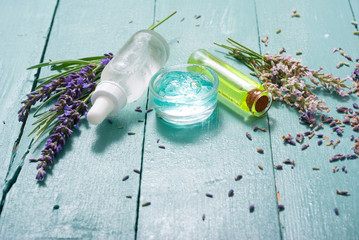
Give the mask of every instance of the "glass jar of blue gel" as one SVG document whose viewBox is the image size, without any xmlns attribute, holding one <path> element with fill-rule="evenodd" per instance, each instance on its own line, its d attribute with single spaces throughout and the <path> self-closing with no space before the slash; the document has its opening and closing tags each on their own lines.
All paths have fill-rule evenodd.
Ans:
<svg viewBox="0 0 359 240">
<path fill-rule="evenodd" d="M 209 68 L 204 66 L 193 64 L 184 64 L 165 68 L 156 73 L 152 78 L 149 85 L 151 96 L 155 106 L 154 107 L 159 117 L 168 122 L 179 125 L 186 125 L 198 123 L 208 118 L 212 113 L 216 107 L 217 101 L 217 94 L 219 81 L 215 72 Z"/>
</svg>

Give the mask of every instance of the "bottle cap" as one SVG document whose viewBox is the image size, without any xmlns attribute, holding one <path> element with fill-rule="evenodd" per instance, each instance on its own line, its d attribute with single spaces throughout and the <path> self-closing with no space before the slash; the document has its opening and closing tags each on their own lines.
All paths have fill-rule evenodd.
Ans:
<svg viewBox="0 0 359 240">
<path fill-rule="evenodd" d="M 101 123 L 108 115 L 113 115 L 117 114 L 119 110 L 125 106 L 127 102 L 127 95 L 123 88 L 116 83 L 107 81 L 100 83 L 96 88 L 91 98 L 91 101 L 93 105 L 87 114 L 87 118 L 89 122 L 96 125 Z"/>
</svg>

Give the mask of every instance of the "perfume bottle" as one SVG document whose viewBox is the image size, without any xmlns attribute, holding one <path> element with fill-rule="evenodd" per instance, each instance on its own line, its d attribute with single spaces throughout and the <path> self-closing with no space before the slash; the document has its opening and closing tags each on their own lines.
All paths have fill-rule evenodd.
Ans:
<svg viewBox="0 0 359 240">
<path fill-rule="evenodd" d="M 217 74 L 219 79 L 218 96 L 218 100 L 230 108 L 236 111 L 238 110 L 242 113 L 244 112 L 257 117 L 264 115 L 269 109 L 272 103 L 272 97 L 270 93 L 266 91 L 263 86 L 259 83 L 230 65 L 217 58 L 204 49 L 200 49 L 191 54 L 188 60 L 188 63 L 206 66 L 214 70 Z"/>
</svg>

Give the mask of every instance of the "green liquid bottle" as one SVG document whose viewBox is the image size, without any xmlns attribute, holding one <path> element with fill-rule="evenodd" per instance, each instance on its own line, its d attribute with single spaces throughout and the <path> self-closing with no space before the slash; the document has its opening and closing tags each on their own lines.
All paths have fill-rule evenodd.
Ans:
<svg viewBox="0 0 359 240">
<path fill-rule="evenodd" d="M 224 104 L 235 111 L 241 113 L 247 113 L 258 117 L 264 115 L 269 109 L 272 103 L 272 97 L 270 93 L 266 92 L 263 86 L 259 83 L 230 65 L 222 61 L 203 49 L 199 49 L 192 54 L 188 59 L 188 63 L 206 66 L 214 70 L 217 74 L 219 78 L 218 99 Z"/>
</svg>

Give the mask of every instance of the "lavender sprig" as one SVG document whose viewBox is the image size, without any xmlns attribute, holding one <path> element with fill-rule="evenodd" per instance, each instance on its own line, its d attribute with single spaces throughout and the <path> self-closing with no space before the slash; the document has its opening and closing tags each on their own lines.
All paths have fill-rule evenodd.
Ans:
<svg viewBox="0 0 359 240">
<path fill-rule="evenodd" d="M 87 114 L 88 108 L 87 104 L 97 84 L 99 78 L 98 71 L 102 71 L 103 67 L 110 61 L 113 56 L 112 54 L 106 54 L 97 66 L 94 63 L 83 67 L 79 72 L 73 72 L 65 78 L 63 76 L 58 79 L 53 79 L 50 83 L 42 84 L 40 90 L 34 91 L 32 95 L 27 100 L 23 101 L 24 105 L 19 114 L 19 120 L 24 119 L 24 112 L 27 107 L 35 104 L 36 102 L 32 96 L 41 96 L 36 98 L 39 101 L 45 98 L 50 99 L 51 94 L 55 93 L 53 96 L 59 95 L 57 93 L 61 93 L 54 105 L 44 116 L 40 115 L 35 123 L 39 123 L 30 134 L 35 133 L 36 136 L 34 142 L 43 134 L 50 125 L 54 122 L 54 126 L 50 132 L 50 136 L 47 141 L 44 148 L 41 153 L 42 157 L 35 159 L 29 159 L 33 162 L 39 162 L 37 166 L 38 172 L 36 176 L 36 180 L 43 180 L 46 174 L 47 167 L 52 164 L 56 156 L 62 149 L 66 142 L 73 132 L 72 127 L 77 128 L 81 117 Z"/>
</svg>

